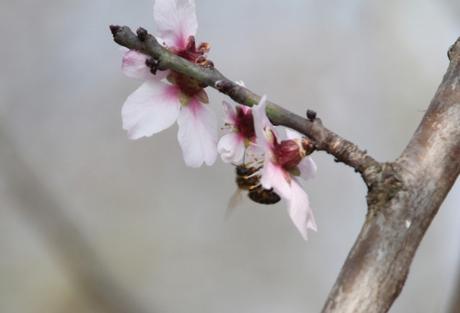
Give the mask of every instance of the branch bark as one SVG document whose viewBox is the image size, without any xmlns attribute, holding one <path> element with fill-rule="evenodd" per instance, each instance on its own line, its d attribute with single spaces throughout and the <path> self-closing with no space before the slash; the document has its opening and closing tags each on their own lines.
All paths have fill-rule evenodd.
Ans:
<svg viewBox="0 0 460 313">
<path fill-rule="evenodd" d="M 387 312 L 402 289 L 415 253 L 419 244 L 445 197 L 457 178 L 460 171 L 460 44 L 458 41 L 449 51 L 450 64 L 446 74 L 420 125 L 406 148 L 396 161 L 387 163 L 379 163 L 354 144 L 324 127 L 319 119 L 313 118 L 306 119 L 294 114 L 271 102 L 267 105 L 267 114 L 273 123 L 295 129 L 313 140 L 317 150 L 324 151 L 334 156 L 337 160 L 350 166 L 360 173 L 368 187 L 368 213 L 362 229 L 323 308 L 323 313 L 376 313 Z M 118 44 L 143 53 L 158 61 L 159 69 L 168 69 L 188 75 L 203 84 L 217 89 L 239 103 L 251 106 L 259 102 L 260 96 L 228 79 L 214 68 L 205 68 L 191 63 L 173 54 L 159 44 L 155 38 L 140 28 L 136 36 L 128 27 L 110 26 L 115 40 Z"/>
<path fill-rule="evenodd" d="M 385 165 L 378 181 L 368 193 L 368 201 L 369 211 L 364 225 L 345 263 L 322 312 L 355 312 L 387 312 L 400 292 L 406 280 L 412 260 L 421 240 L 447 194 L 453 185 L 460 172 L 460 41 L 457 41 L 449 51 L 450 65 L 421 123 L 404 151 L 396 161 Z"/>
</svg>

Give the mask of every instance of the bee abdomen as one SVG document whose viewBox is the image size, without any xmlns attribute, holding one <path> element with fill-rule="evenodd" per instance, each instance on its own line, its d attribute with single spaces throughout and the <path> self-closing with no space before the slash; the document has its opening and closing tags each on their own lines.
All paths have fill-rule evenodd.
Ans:
<svg viewBox="0 0 460 313">
<path fill-rule="evenodd" d="M 257 173 L 261 167 L 247 166 L 243 164 L 236 167 L 236 180 L 237 186 L 241 189 L 248 191 L 248 197 L 253 201 L 257 203 L 264 204 L 274 204 L 280 201 L 279 195 L 272 190 L 274 189 L 264 189 L 260 183 L 261 176 Z"/>
<path fill-rule="evenodd" d="M 248 197 L 253 201 L 262 204 L 274 204 L 280 201 L 281 200 L 279 195 L 272 190 L 274 189 L 265 189 L 260 185 L 250 189 L 248 193 Z"/>
</svg>

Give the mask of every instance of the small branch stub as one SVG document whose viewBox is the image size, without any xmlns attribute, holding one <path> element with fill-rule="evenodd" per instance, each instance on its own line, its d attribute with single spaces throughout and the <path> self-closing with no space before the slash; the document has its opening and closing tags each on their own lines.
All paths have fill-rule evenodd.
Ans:
<svg viewBox="0 0 460 313">
<path fill-rule="evenodd" d="M 137 33 L 137 37 L 138 37 L 140 41 L 144 42 L 146 39 L 148 34 L 147 30 L 141 27 L 139 27 L 136 32 Z"/>
<path fill-rule="evenodd" d="M 313 122 L 316 118 L 317 117 L 317 113 L 314 111 L 309 109 L 308 111 L 307 109 L 307 118 L 311 121 Z"/>
</svg>

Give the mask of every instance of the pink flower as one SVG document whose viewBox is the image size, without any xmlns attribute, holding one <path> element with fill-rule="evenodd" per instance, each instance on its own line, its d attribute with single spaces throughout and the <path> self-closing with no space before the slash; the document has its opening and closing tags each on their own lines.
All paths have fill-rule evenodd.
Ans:
<svg viewBox="0 0 460 313">
<path fill-rule="evenodd" d="M 241 162 L 245 153 L 245 150 L 250 146 L 255 144 L 256 135 L 255 132 L 252 111 L 249 107 L 226 102 L 223 102 L 225 113 L 225 126 L 231 130 L 231 132 L 223 136 L 219 141 L 217 146 L 217 150 L 224 162 L 237 164 Z"/>
<path fill-rule="evenodd" d="M 128 77 L 139 79 L 145 82 L 128 97 L 122 108 L 122 116 L 123 128 L 128 131 L 128 136 L 132 139 L 151 136 L 173 125 L 176 119 L 179 127 L 178 138 L 186 165 L 193 167 L 198 167 L 205 163 L 211 166 L 216 160 L 217 124 L 215 114 L 207 107 L 208 99 L 207 94 L 197 81 L 174 71 L 161 71 L 154 75 L 146 64 L 147 56 L 135 51 L 127 51 L 123 57 L 122 70 Z M 202 44 L 196 48 L 194 37 L 198 27 L 195 11 L 195 0 L 156 0 L 154 6 L 154 19 L 159 41 L 176 54 L 194 63 L 201 64 L 206 62 L 205 56 L 209 49 L 208 44 Z"/>
<path fill-rule="evenodd" d="M 314 177 L 317 168 L 314 162 L 310 157 L 306 156 L 311 148 L 306 146 L 300 138 L 300 134 L 293 131 L 287 132 L 287 139 L 280 141 L 280 137 L 266 115 L 265 95 L 261 100 L 258 105 L 253 108 L 254 121 L 257 138 L 257 143 L 261 146 L 264 151 L 265 156 L 261 176 L 261 183 L 264 188 L 268 189 L 273 188 L 275 192 L 288 202 L 288 212 L 292 221 L 305 240 L 307 239 L 307 229 L 317 230 L 313 212 L 310 206 L 308 196 L 302 188 L 297 178 L 310 179 Z"/>
</svg>

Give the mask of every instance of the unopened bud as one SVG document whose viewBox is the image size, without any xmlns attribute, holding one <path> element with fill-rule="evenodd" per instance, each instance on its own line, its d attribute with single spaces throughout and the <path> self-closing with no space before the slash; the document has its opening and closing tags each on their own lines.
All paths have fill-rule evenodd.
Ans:
<svg viewBox="0 0 460 313">
<path fill-rule="evenodd" d="M 296 140 L 285 140 L 277 144 L 274 148 L 274 154 L 276 158 L 278 164 L 284 168 L 284 169 L 289 170 L 294 168 L 298 165 L 305 155 L 302 147 L 300 142 Z"/>
</svg>

